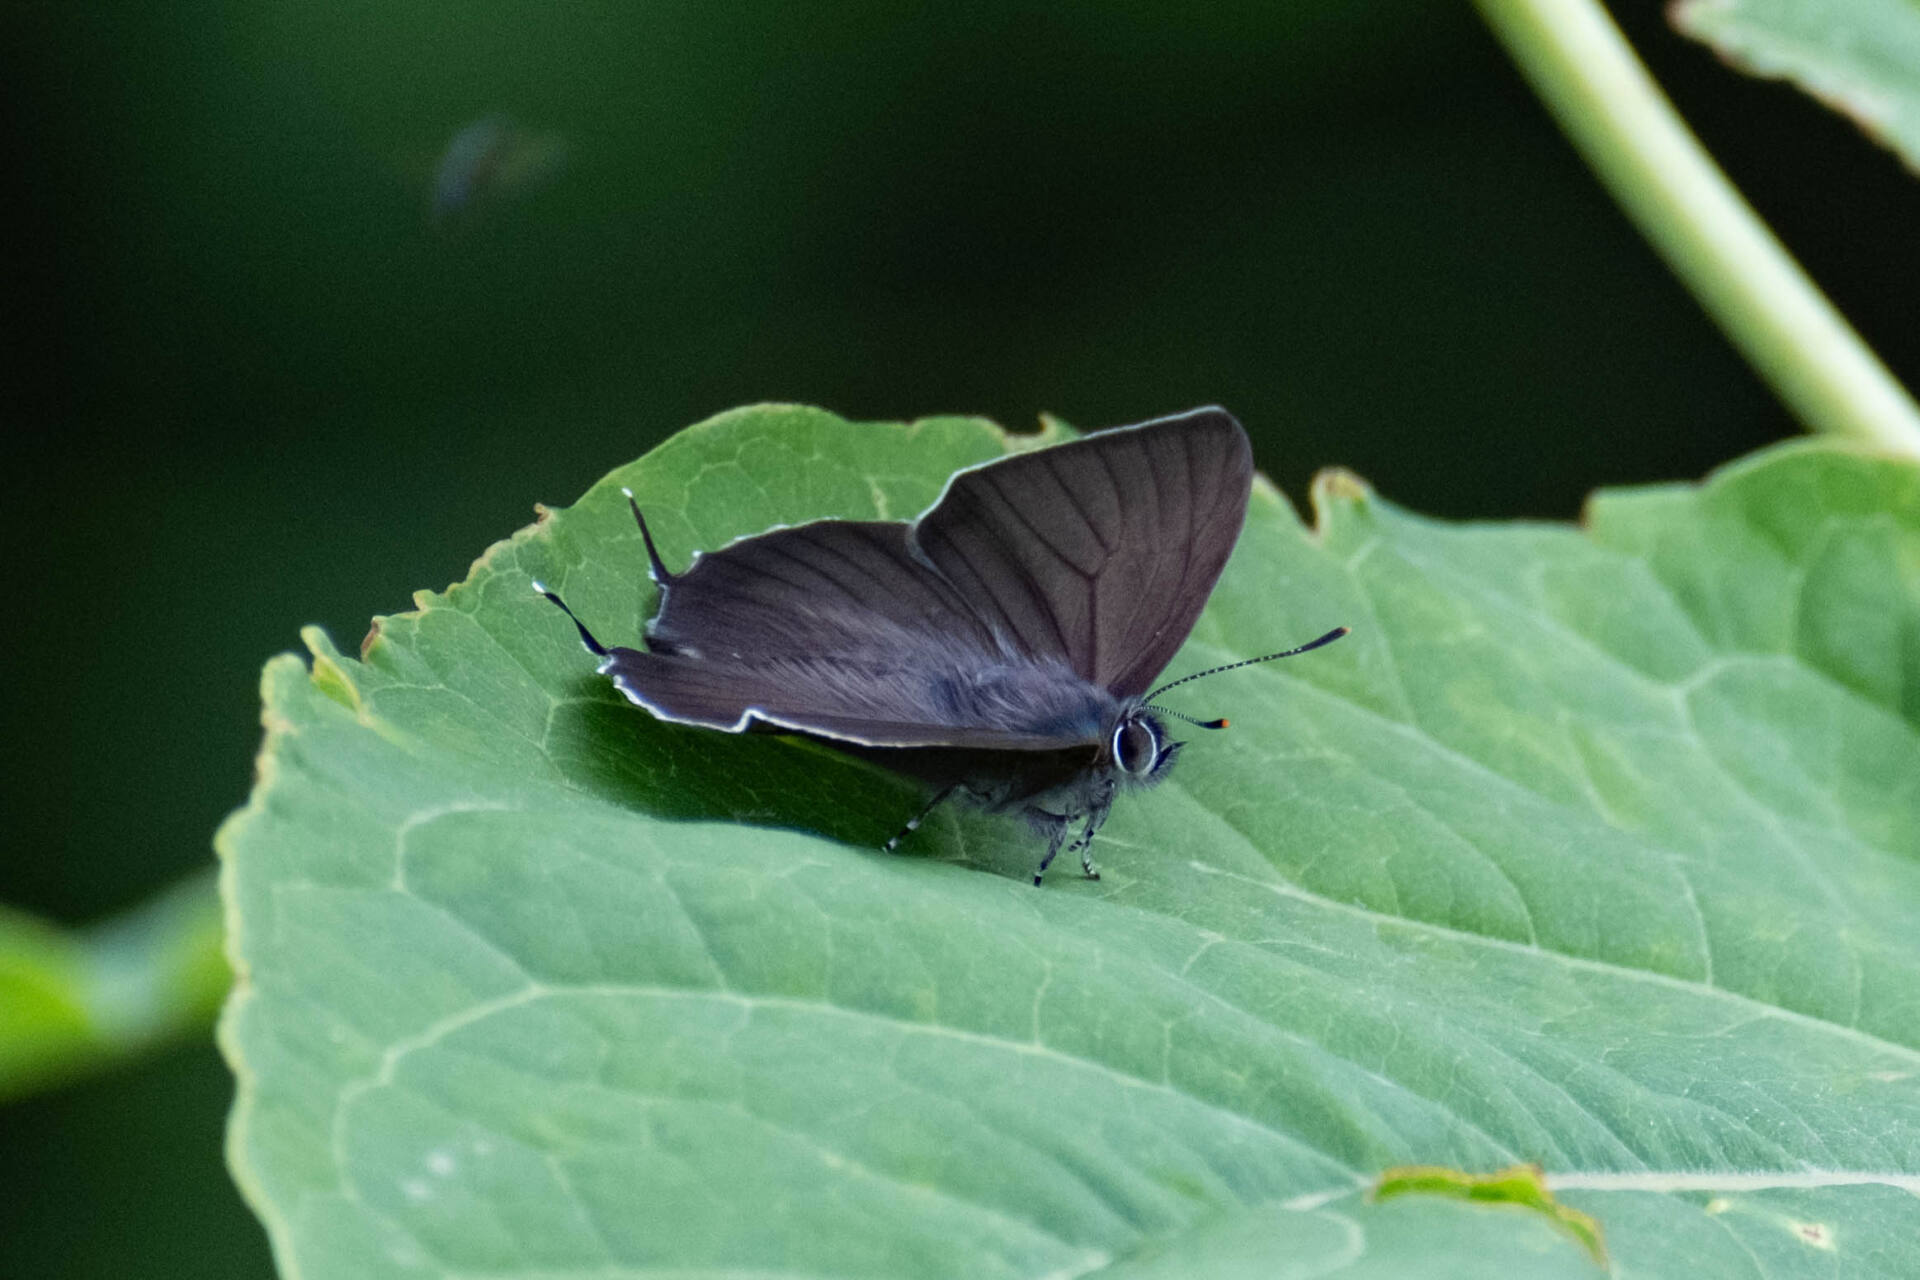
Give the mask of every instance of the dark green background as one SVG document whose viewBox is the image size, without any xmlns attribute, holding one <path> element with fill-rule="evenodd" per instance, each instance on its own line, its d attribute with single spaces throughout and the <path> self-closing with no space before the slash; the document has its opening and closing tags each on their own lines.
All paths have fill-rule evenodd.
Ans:
<svg viewBox="0 0 1920 1280">
<path fill-rule="evenodd" d="M 17 164 L 10 345 L 28 359 L 11 384 L 5 496 L 13 563 L 6 606 L 3 899 L 75 923 L 126 907 L 208 861 L 211 830 L 249 787 L 259 663 L 315 620 L 351 646 L 373 613 L 405 609 L 411 589 L 455 581 L 485 546 L 687 423 L 738 403 L 784 398 L 875 419 L 964 410 L 1027 426 L 1044 409 L 1091 428 L 1219 401 L 1246 421 L 1267 471 L 1295 495 L 1318 466 L 1349 464 L 1403 503 L 1456 516 L 1572 516 L 1589 487 L 1696 475 L 1794 428 L 1588 177 L 1467 7 L 1386 0 L 1269 5 L 904 5 L 239 3 L 18 7 L 5 19 Z M 269 1265 L 263 1237 L 225 1178 L 218 1143 L 231 1083 L 208 1044 L 0 1111 L 6 1268 L 20 1275 L 258 1277 Z M 1920 203 L 1897 163 L 1785 88 L 1742 81 L 1662 28 L 1651 4 L 1623 13 L 1650 60 L 1742 185 L 1899 372 L 1920 367 L 1910 314 Z M 571 162 L 545 189 L 440 230 L 424 216 L 425 174 L 455 128 L 494 110 L 568 139 Z"/>
</svg>

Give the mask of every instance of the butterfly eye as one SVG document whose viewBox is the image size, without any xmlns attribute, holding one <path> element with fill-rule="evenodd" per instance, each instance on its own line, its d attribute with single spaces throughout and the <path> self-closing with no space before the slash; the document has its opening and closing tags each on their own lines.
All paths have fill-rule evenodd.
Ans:
<svg viewBox="0 0 1920 1280">
<path fill-rule="evenodd" d="M 1126 719 L 1115 731 L 1112 744 L 1114 757 L 1120 768 L 1126 773 L 1139 775 L 1151 772 L 1159 753 L 1158 736 L 1150 725 L 1139 719 Z"/>
</svg>

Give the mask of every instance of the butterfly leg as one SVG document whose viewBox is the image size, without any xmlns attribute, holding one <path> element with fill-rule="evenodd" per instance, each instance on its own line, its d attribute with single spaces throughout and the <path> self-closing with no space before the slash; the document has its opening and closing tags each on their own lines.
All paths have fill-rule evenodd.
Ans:
<svg viewBox="0 0 1920 1280">
<path fill-rule="evenodd" d="M 1069 847 L 1069 851 L 1079 853 L 1085 877 L 1092 880 L 1100 880 L 1100 874 L 1091 857 L 1091 845 L 1103 814 L 1095 813 L 1088 814 L 1084 828 Z"/>
<path fill-rule="evenodd" d="M 1055 814 L 1036 808 L 1028 808 L 1027 817 L 1038 825 L 1044 823 L 1049 839 L 1048 849 L 1034 875 L 1033 882 L 1036 887 L 1040 886 L 1045 872 L 1060 850 L 1066 839 L 1071 821 L 1064 815 Z"/>
<path fill-rule="evenodd" d="M 1077 849 L 1080 854 L 1084 874 L 1087 879 L 1098 881 L 1101 876 L 1091 857 L 1091 845 L 1095 825 L 1090 820 L 1088 826 L 1076 842 Z"/>
<path fill-rule="evenodd" d="M 947 787 L 938 792 L 919 813 L 907 822 L 903 828 L 883 844 L 883 852 L 892 853 L 903 839 L 914 831 L 932 811 L 959 789 L 957 785 Z"/>
<path fill-rule="evenodd" d="M 1080 854 L 1084 875 L 1091 880 L 1100 880 L 1100 875 L 1091 858 L 1091 845 L 1097 831 L 1103 824 L 1111 808 L 1113 789 L 1111 783 L 1098 795 L 1086 816 L 1084 829 L 1071 847 Z"/>
</svg>

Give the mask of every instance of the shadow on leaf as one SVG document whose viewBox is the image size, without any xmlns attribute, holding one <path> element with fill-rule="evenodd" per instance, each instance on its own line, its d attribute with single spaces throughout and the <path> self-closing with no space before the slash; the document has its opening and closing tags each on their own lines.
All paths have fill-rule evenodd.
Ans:
<svg viewBox="0 0 1920 1280">
<path fill-rule="evenodd" d="M 557 710 L 551 754 L 575 785 L 615 805 L 667 820 L 732 822 L 804 832 L 876 853 L 924 801 L 919 788 L 821 743 L 792 735 L 753 732 L 737 734 L 663 722 L 621 700 L 593 698 L 608 686 L 595 678 L 581 681 L 582 698 Z M 932 841 L 924 839 L 901 855 L 929 854 Z"/>
</svg>

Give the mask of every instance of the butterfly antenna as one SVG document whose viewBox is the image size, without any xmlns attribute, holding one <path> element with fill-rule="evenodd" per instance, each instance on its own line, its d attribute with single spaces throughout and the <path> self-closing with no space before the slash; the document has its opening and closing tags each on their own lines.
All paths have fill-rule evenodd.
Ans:
<svg viewBox="0 0 1920 1280">
<path fill-rule="evenodd" d="M 549 589 L 540 580 L 533 580 L 532 585 L 533 589 L 565 613 L 575 626 L 584 645 L 591 654 L 603 657 L 608 656 L 609 650 L 600 643 L 557 594 Z"/>
<path fill-rule="evenodd" d="M 650 575 L 656 584 L 665 587 L 676 579 L 676 575 L 667 570 L 651 536 L 649 528 L 630 488 L 623 488 L 622 492 L 626 496 L 641 533 L 650 562 Z"/>
<path fill-rule="evenodd" d="M 1149 703 L 1160 694 L 1189 682 L 1249 665 L 1253 665 L 1302 654 L 1321 647 L 1349 634 L 1350 628 L 1342 626 L 1296 648 L 1223 665 L 1186 676 L 1155 689 L 1145 697 Z M 1196 720 L 1192 722 L 1209 728 L 1225 727 L 1226 721 L 1204 722 Z"/>
<path fill-rule="evenodd" d="M 1224 729 L 1229 727 L 1229 721 L 1224 718 L 1209 720 L 1203 720 L 1169 708 L 1145 703 L 1146 709 L 1207 729 Z"/>
</svg>

